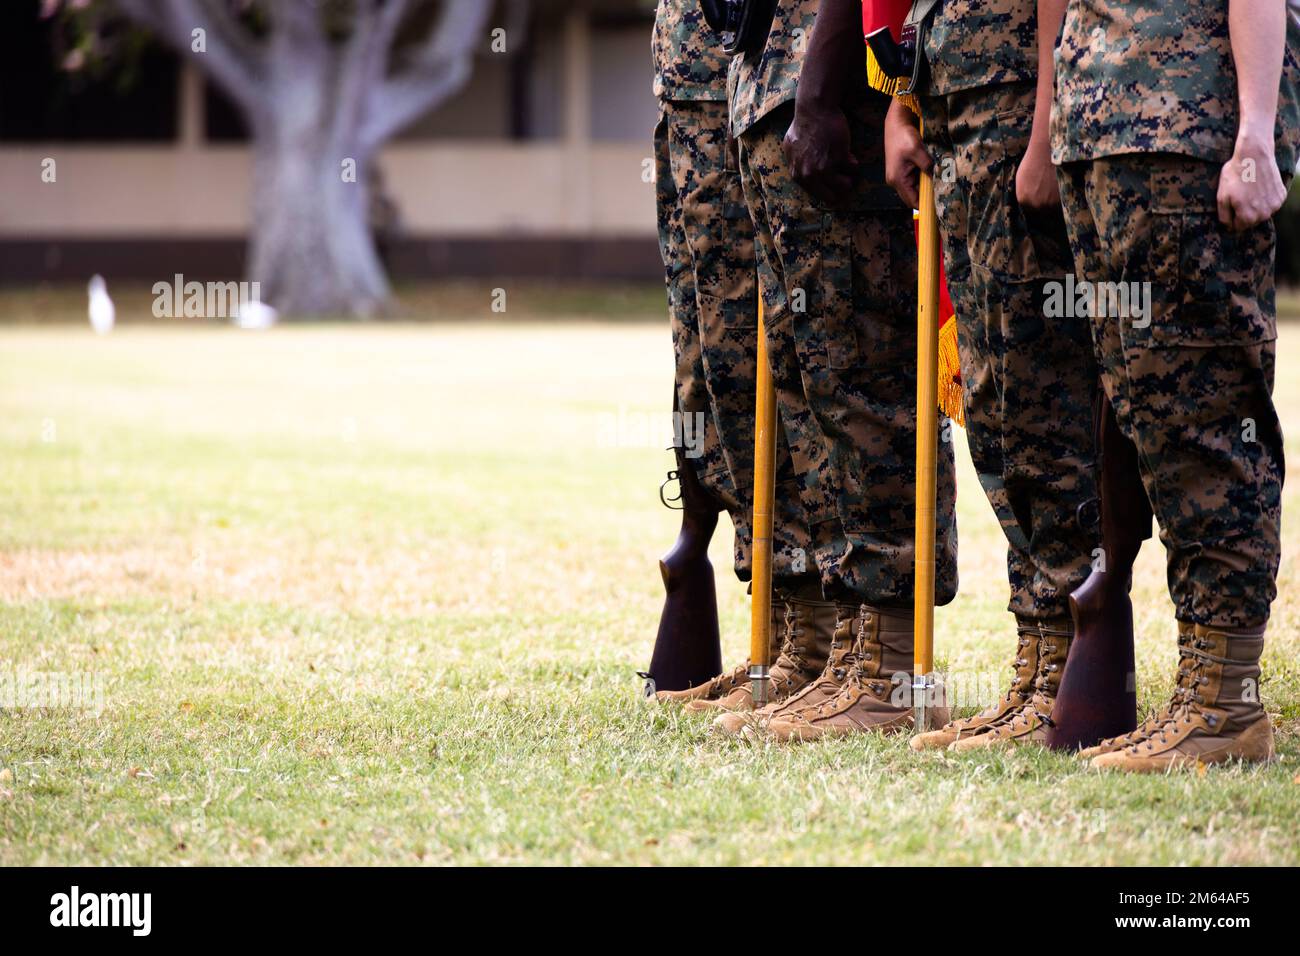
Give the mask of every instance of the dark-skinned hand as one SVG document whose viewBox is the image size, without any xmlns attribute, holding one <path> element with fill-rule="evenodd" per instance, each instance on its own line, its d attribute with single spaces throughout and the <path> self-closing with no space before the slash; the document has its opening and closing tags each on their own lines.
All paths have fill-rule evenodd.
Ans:
<svg viewBox="0 0 1300 956">
<path fill-rule="evenodd" d="M 839 108 L 819 109 L 800 104 L 783 142 L 783 151 L 794 180 L 817 200 L 827 205 L 834 205 L 846 198 L 852 190 L 857 159 L 852 152 L 850 128 L 844 112 Z"/>
<path fill-rule="evenodd" d="M 919 189 L 921 173 L 930 171 L 935 164 L 925 147 L 913 113 L 900 101 L 895 101 L 890 107 L 885 124 L 885 177 L 888 184 L 893 187 L 901 199 L 913 209 L 920 208 Z"/>
</svg>

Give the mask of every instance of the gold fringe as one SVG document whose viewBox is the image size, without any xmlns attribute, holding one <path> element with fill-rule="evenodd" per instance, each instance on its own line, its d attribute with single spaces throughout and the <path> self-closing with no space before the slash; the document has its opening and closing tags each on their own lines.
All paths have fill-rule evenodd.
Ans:
<svg viewBox="0 0 1300 956">
<path fill-rule="evenodd" d="M 902 100 L 906 106 L 919 116 L 920 112 L 919 102 L 912 94 L 899 95 L 899 90 L 906 82 L 910 82 L 910 78 L 904 77 L 891 77 L 886 75 L 879 65 L 872 51 L 868 47 L 867 54 L 867 71 L 869 86 L 873 89 L 890 96 L 896 97 Z"/>
<path fill-rule="evenodd" d="M 954 316 L 941 327 L 939 334 L 939 376 L 938 389 L 939 405 L 942 412 L 961 427 L 965 426 L 964 410 L 957 336 L 957 318 Z"/>
</svg>

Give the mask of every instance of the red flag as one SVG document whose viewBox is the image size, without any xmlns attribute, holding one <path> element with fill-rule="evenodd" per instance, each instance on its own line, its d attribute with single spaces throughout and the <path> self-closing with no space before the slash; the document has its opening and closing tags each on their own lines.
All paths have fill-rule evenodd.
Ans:
<svg viewBox="0 0 1300 956">
<path fill-rule="evenodd" d="M 961 375 L 957 342 L 957 320 L 944 273 L 941 250 L 939 268 L 940 278 L 938 382 L 938 404 L 943 413 L 959 424 L 964 424 Z M 864 37 L 869 38 L 882 31 L 887 31 L 894 44 L 902 40 L 904 24 L 912 6 L 912 0 L 863 0 L 863 23 Z M 911 78 L 887 75 L 868 44 L 867 61 L 868 80 L 872 88 L 892 96 L 899 96 L 899 88 Z M 919 116 L 919 105 L 911 95 L 905 93 L 899 97 Z"/>
</svg>

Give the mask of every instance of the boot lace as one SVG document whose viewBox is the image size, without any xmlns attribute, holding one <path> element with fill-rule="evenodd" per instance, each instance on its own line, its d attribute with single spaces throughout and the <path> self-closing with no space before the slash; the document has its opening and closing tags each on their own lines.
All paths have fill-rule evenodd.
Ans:
<svg viewBox="0 0 1300 956">
<path fill-rule="evenodd" d="M 953 721 L 951 726 L 963 730 L 973 726 L 982 719 L 986 719 L 995 715 L 1007 704 L 1025 704 L 1030 696 L 1020 687 L 1019 672 L 1030 663 L 1028 659 L 1022 656 L 1024 651 L 1031 643 L 1030 635 L 1037 629 L 1020 626 L 1018 630 L 1018 643 L 1016 656 L 1010 666 L 1016 676 L 1009 688 L 992 706 L 974 715 Z"/>
<path fill-rule="evenodd" d="M 1029 665 L 1029 660 L 1021 655 L 1025 648 L 1029 647 L 1031 643 L 1030 635 L 1032 631 L 1026 628 L 1018 629 L 1018 645 L 1017 656 L 1011 666 L 1017 677 L 1002 698 L 1002 702 L 1011 702 L 1015 699 L 1027 700 L 1030 695 L 1020 686 L 1019 676 L 1021 669 Z M 1032 688 L 1032 679 L 1028 685 Z"/>
<path fill-rule="evenodd" d="M 830 645 L 830 652 L 825 667 L 818 681 L 829 678 L 838 683 L 844 679 L 844 673 L 843 662 L 846 654 L 841 653 L 845 642 L 839 637 L 847 622 L 851 620 L 851 613 L 841 607 L 837 612 L 837 618 Z M 854 639 L 849 636 L 848 640 L 851 646 Z"/>
<path fill-rule="evenodd" d="M 745 664 L 737 667 L 732 671 L 717 675 L 710 680 L 708 692 L 709 696 L 717 696 L 741 686 L 742 681 L 748 680 L 748 659 Z"/>
<path fill-rule="evenodd" d="M 870 645 L 867 639 L 866 612 L 864 607 L 859 613 L 859 623 L 852 645 L 844 657 L 847 673 L 844 679 L 846 687 L 861 688 L 867 676 L 866 669 L 873 660 L 874 655 L 867 649 Z"/>
<path fill-rule="evenodd" d="M 1212 643 L 1201 638 L 1193 638 L 1184 649 L 1180 647 L 1179 677 L 1170 701 L 1160 714 L 1128 736 L 1135 739 L 1125 746 L 1135 750 L 1144 742 L 1148 749 L 1153 749 L 1155 737 L 1163 744 L 1169 743 L 1167 734 L 1180 723 L 1191 723 L 1196 715 L 1204 715 L 1212 728 L 1220 722 L 1218 715 L 1206 713 L 1202 707 L 1208 702 L 1198 689 L 1211 681 L 1202 671 L 1208 663 L 1245 663 L 1207 653 Z M 1188 666 L 1183 666 L 1184 660 L 1189 661 Z"/>
<path fill-rule="evenodd" d="M 1055 726 L 1050 714 L 1055 695 L 1054 676 L 1062 667 L 1053 659 L 1060 647 L 1054 638 L 1065 637 L 1063 633 L 1040 624 L 1036 629 L 1039 635 L 1038 659 L 1032 684 L 1033 693 L 1024 709 L 1008 724 L 1007 733 L 1014 733 L 1031 727 L 1034 719 L 1043 725 L 1050 727 Z"/>
<path fill-rule="evenodd" d="M 799 625 L 797 614 L 792 603 L 787 601 L 785 607 L 783 638 L 777 660 L 783 659 L 789 662 L 792 669 L 802 668 L 805 663 L 805 649 L 796 639 L 804 633 Z"/>
<path fill-rule="evenodd" d="M 866 627 L 866 617 L 867 611 L 865 607 L 860 610 L 858 628 L 850 648 L 845 652 L 840 661 L 840 667 L 834 671 L 833 676 L 842 683 L 835 697 L 823 704 L 820 710 L 827 713 L 847 700 L 859 696 L 869 684 L 873 693 L 879 693 L 881 683 L 867 671 L 874 660 L 874 652 L 869 649 L 873 645 L 867 640 Z"/>
</svg>

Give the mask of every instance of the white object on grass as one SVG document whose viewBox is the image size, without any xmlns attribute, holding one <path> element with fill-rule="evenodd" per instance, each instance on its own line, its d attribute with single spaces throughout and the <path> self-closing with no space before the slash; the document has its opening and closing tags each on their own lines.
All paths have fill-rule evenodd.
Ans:
<svg viewBox="0 0 1300 956">
<path fill-rule="evenodd" d="M 101 275 L 96 274 L 91 279 L 88 286 L 89 304 L 88 311 L 90 323 L 96 333 L 104 336 L 113 330 L 115 322 L 115 307 L 107 292 L 106 283 Z"/>
<path fill-rule="evenodd" d="M 233 321 L 239 328 L 247 330 L 263 330 L 272 327 L 278 320 L 278 311 L 273 307 L 254 299 L 240 304 L 235 310 L 232 316 Z"/>
</svg>

